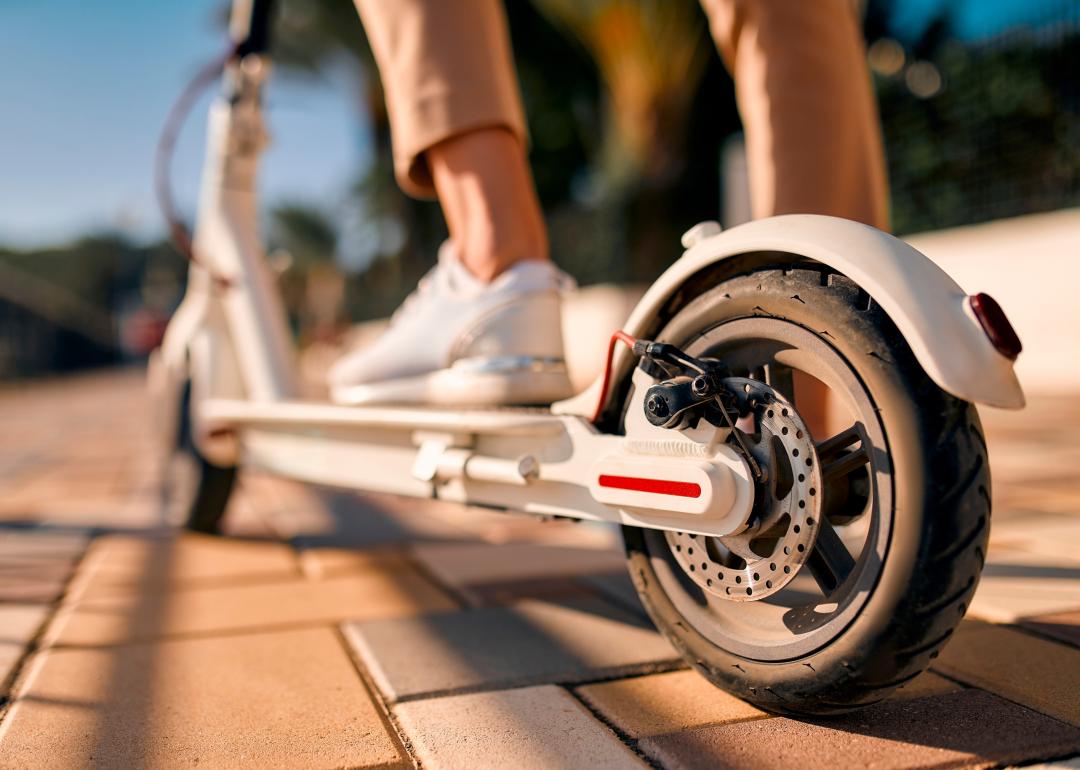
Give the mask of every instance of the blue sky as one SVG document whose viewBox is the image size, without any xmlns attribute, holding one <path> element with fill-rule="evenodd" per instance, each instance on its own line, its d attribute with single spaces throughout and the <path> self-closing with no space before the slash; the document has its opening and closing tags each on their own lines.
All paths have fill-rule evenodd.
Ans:
<svg viewBox="0 0 1080 770">
<path fill-rule="evenodd" d="M 950 34 L 962 40 L 973 41 L 992 37 L 1007 29 L 1018 27 L 1036 28 L 1060 20 L 1080 21 L 1080 3 L 1076 0 L 887 0 L 887 5 L 891 6 L 890 19 L 891 33 L 907 44 L 917 41 L 933 21 L 943 18 L 947 21 Z"/>
<path fill-rule="evenodd" d="M 214 23 L 220 0 L 0 0 L 0 244 L 26 246 L 61 242 L 94 229 L 120 229 L 140 238 L 155 237 L 163 232 L 152 194 L 153 152 L 162 122 L 176 94 L 203 62 L 224 49 L 223 31 Z M 321 82 L 275 73 L 268 91 L 269 117 L 274 143 L 267 153 L 261 185 L 268 201 L 303 199 L 333 205 L 365 163 L 364 121 L 347 75 Z M 206 106 L 204 101 L 188 121 L 174 164 L 177 196 L 186 211 L 193 207 L 201 164 Z"/>
</svg>

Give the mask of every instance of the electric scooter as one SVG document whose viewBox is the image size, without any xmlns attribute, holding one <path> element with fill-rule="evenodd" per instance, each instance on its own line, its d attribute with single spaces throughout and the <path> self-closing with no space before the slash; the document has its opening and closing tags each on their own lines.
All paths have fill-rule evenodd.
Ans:
<svg viewBox="0 0 1080 770">
<path fill-rule="evenodd" d="M 258 469 L 305 482 L 449 501 L 535 515 L 619 524 L 631 577 L 647 613 L 688 663 L 717 685 L 763 708 L 788 714 L 831 714 L 877 702 L 925 669 L 956 628 L 975 589 L 986 551 L 991 507 L 987 449 L 974 403 L 1020 409 L 1025 400 L 1012 366 L 1021 344 L 998 304 L 982 293 L 970 296 L 926 257 L 896 238 L 861 224 L 820 216 L 786 216 L 757 221 L 723 232 L 717 223 L 703 222 L 684 234 L 684 253 L 654 283 L 611 341 L 603 376 L 581 394 L 543 408 L 460 409 L 405 406 L 346 406 L 299 399 L 295 358 L 278 291 L 257 238 L 255 174 L 266 138 L 258 95 L 267 76 L 268 2 L 238 0 L 232 19 L 233 48 L 223 65 L 224 92 L 211 107 L 207 156 L 187 291 L 149 368 L 165 452 L 195 461 L 188 494 L 172 489 L 192 530 L 216 531 L 238 470 Z M 842 427 L 813 433 L 799 407 L 800 381 L 827 387 Z"/>
</svg>

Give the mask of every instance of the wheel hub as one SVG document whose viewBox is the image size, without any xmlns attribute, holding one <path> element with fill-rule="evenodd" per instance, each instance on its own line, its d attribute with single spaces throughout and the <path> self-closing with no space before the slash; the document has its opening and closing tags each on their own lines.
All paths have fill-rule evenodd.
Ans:
<svg viewBox="0 0 1080 770">
<path fill-rule="evenodd" d="M 742 442 L 762 470 L 761 478 L 755 483 L 755 500 L 753 512 L 743 531 L 727 537 L 715 538 L 670 531 L 665 533 L 676 560 L 692 581 L 708 593 L 732 601 L 755 601 L 778 592 L 792 580 L 809 556 L 816 541 L 822 496 L 821 473 L 815 448 L 805 424 L 792 405 L 769 386 L 759 381 L 742 378 L 725 378 L 725 384 L 738 393 L 740 400 L 753 417 L 757 429 L 751 434 L 745 434 Z"/>
</svg>

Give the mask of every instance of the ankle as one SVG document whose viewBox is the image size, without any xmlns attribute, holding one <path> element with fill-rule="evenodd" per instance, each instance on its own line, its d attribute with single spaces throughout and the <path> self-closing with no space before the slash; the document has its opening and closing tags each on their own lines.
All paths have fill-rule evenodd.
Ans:
<svg viewBox="0 0 1080 770">
<path fill-rule="evenodd" d="M 490 283 L 502 273 L 520 262 L 532 260 L 545 262 L 549 257 L 548 243 L 543 231 L 524 232 L 524 228 L 510 233 L 496 232 L 494 228 L 484 228 L 484 231 L 470 233 L 458 243 L 459 257 L 463 265 L 479 280 Z"/>
</svg>

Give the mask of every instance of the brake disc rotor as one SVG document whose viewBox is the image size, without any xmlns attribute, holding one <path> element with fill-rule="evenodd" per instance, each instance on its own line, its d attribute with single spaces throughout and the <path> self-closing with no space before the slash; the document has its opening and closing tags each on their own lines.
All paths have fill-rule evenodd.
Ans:
<svg viewBox="0 0 1080 770">
<path fill-rule="evenodd" d="M 809 431 L 792 405 L 764 382 L 742 378 L 730 378 L 724 381 L 739 388 L 741 397 L 750 407 L 756 421 L 756 433 L 745 436 L 747 448 L 763 472 L 763 478 L 755 483 L 754 511 L 746 529 L 735 535 L 717 538 L 671 531 L 665 533 L 673 555 L 688 576 L 706 592 L 730 601 L 755 601 L 778 592 L 793 579 L 810 554 L 816 541 L 822 495 L 821 473 Z"/>
</svg>

